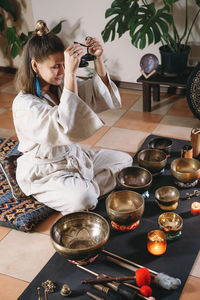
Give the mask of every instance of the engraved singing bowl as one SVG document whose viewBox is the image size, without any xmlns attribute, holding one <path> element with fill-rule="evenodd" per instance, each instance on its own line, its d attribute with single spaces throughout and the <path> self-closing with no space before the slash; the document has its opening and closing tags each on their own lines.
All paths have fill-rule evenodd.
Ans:
<svg viewBox="0 0 200 300">
<path fill-rule="evenodd" d="M 146 149 L 139 152 L 137 158 L 139 165 L 148 170 L 152 173 L 156 173 L 160 171 L 166 166 L 167 162 L 167 156 L 165 152 L 161 150 L 157 149 Z"/>
<path fill-rule="evenodd" d="M 172 237 L 177 235 L 181 230 L 183 226 L 183 219 L 177 214 L 173 212 L 167 212 L 162 214 L 161 214 L 158 219 L 158 223 L 160 227 L 168 236 Z"/>
<path fill-rule="evenodd" d="M 191 183 L 195 181 L 200 178 L 200 163 L 197 159 L 191 158 L 178 158 L 174 160 L 173 160 L 170 166 L 171 172 L 174 178 L 181 182 L 186 183 Z"/>
<path fill-rule="evenodd" d="M 117 182 L 119 186 L 125 189 L 130 189 L 140 193 L 140 192 L 144 192 L 146 190 L 151 186 L 152 182 L 152 175 L 149 171 L 144 168 L 136 166 L 131 166 L 133 167 L 128 167 L 121 170 L 117 175 Z"/>
<path fill-rule="evenodd" d="M 70 260 L 77 261 L 88 260 L 96 256 L 103 248 L 107 241 L 109 237 L 110 232 L 110 228 L 108 223 L 105 218 L 95 213 L 91 212 L 87 212 L 77 212 L 66 215 L 57 220 L 51 227 L 50 236 L 53 246 L 58 253 L 66 258 Z"/>
<path fill-rule="evenodd" d="M 148 148 L 151 149 L 158 149 L 163 151 L 167 153 L 168 155 L 171 151 L 172 145 L 172 140 L 167 138 L 161 137 L 160 138 L 156 138 L 151 140 L 148 145 Z"/>
<path fill-rule="evenodd" d="M 180 194 L 178 189 L 172 186 L 163 186 L 159 188 L 155 191 L 155 196 L 156 200 L 162 205 L 167 207 L 166 208 L 169 206 L 171 206 L 177 203 L 180 197 Z"/>
<path fill-rule="evenodd" d="M 141 194 L 138 193 L 134 191 L 128 190 L 119 190 L 121 191 L 116 191 L 111 193 L 106 199 L 106 211 L 109 218 L 109 219 L 117 224 L 121 225 L 125 225 L 127 226 L 139 221 L 143 214 L 144 210 L 144 199 Z"/>
</svg>

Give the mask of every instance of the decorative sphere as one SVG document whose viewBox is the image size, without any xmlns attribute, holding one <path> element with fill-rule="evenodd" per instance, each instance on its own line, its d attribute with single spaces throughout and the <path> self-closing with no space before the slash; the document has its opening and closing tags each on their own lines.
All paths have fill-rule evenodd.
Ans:
<svg viewBox="0 0 200 300">
<path fill-rule="evenodd" d="M 140 61 L 140 66 L 143 71 L 147 74 L 151 73 L 152 71 L 157 69 L 159 62 L 158 58 L 153 54 L 149 53 L 151 54 L 147 54 L 142 57 Z"/>
</svg>

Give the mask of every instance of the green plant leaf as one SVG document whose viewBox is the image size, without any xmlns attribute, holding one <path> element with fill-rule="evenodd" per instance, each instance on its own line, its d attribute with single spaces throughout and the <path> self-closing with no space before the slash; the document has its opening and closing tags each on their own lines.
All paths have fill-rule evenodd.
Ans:
<svg viewBox="0 0 200 300">
<path fill-rule="evenodd" d="M 19 38 L 23 45 L 25 45 L 28 40 L 29 39 L 27 35 L 22 32 L 20 36 L 19 37 Z"/>
<path fill-rule="evenodd" d="M 169 30 L 169 25 L 172 21 L 171 15 L 168 13 L 169 9 L 166 5 L 162 8 L 157 10 L 155 9 L 155 5 L 156 4 L 152 3 L 151 4 L 143 5 L 142 6 L 138 8 L 137 17 L 137 21 L 134 20 L 134 23 L 130 25 L 130 32 L 132 39 L 132 44 L 137 47 L 141 49 L 145 49 L 143 48 L 148 42 L 148 46 L 149 45 L 153 43 L 155 44 L 161 41 L 163 33 L 166 31 L 168 32 Z"/>
<path fill-rule="evenodd" d="M 148 39 L 148 43 L 149 45 L 152 44 L 154 39 L 152 30 L 150 29 L 147 33 Z"/>
<path fill-rule="evenodd" d="M 106 25 L 105 29 L 103 30 L 101 34 L 104 41 L 105 42 L 107 42 L 111 34 L 112 34 L 111 41 L 113 37 L 114 36 L 113 31 L 115 31 L 115 27 L 117 23 L 117 17 L 115 17 L 109 21 Z"/>
<path fill-rule="evenodd" d="M 17 19 L 17 16 L 15 11 L 14 8 L 9 1 L 5 0 L 0 0 L 0 8 L 4 9 L 4 10 L 12 15 L 14 21 L 18 20 Z"/>
<path fill-rule="evenodd" d="M 111 4 L 111 8 L 107 9 L 105 15 L 106 18 L 115 15 L 106 25 L 104 29 L 101 34 L 102 34 L 103 39 L 106 43 L 111 36 L 111 41 L 114 40 L 116 33 L 118 33 L 118 37 L 120 38 L 129 28 L 129 24 L 128 24 L 131 18 L 133 20 L 135 14 L 134 11 L 138 6 L 137 1 L 135 0 L 116 0 Z"/>
<path fill-rule="evenodd" d="M 0 32 L 2 32 L 5 28 L 4 18 L 2 14 L 0 14 Z"/>
<path fill-rule="evenodd" d="M 17 45 L 14 43 L 11 47 L 11 51 L 10 54 L 11 52 L 11 57 L 14 58 L 18 55 L 19 55 L 19 51 L 20 51 Z"/>
<path fill-rule="evenodd" d="M 62 23 L 66 21 L 67 20 L 63 20 L 59 22 L 54 28 L 50 30 L 52 33 L 57 34 L 61 31 L 62 27 Z"/>
<path fill-rule="evenodd" d="M 6 41 L 4 44 L 3 50 L 6 55 L 7 55 L 8 51 L 8 43 Z"/>
<path fill-rule="evenodd" d="M 16 27 L 14 26 L 12 27 L 8 27 L 6 31 L 6 37 L 9 45 L 13 44 L 14 42 L 15 44 L 17 34 L 16 31 Z"/>
<path fill-rule="evenodd" d="M 120 8 L 116 7 L 112 8 L 110 8 L 106 10 L 105 16 L 106 18 L 109 17 L 114 14 L 119 14 L 120 12 Z"/>
</svg>

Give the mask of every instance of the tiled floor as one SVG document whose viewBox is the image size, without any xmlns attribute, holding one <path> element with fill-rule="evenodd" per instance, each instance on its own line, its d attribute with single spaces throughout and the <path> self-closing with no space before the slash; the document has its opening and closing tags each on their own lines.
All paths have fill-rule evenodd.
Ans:
<svg viewBox="0 0 200 300">
<path fill-rule="evenodd" d="M 190 132 L 193 127 L 200 127 L 200 121 L 194 118 L 189 108 L 185 97 L 176 95 L 161 95 L 161 103 L 155 102 L 152 107 L 152 113 L 142 113 L 142 92 L 133 90 L 120 89 L 120 93 L 122 98 L 122 109 L 112 110 L 99 114 L 105 123 L 105 127 L 100 130 L 92 137 L 81 143 L 83 147 L 105 148 L 121 150 L 129 153 L 134 154 L 147 136 L 151 133 L 166 136 L 190 140 Z M 0 226 L 0 300 L 16 300 L 29 283 L 47 262 L 54 252 L 49 239 L 49 230 L 52 223 L 62 215 L 57 213 L 48 218 L 35 229 L 33 233 L 28 234 Z M 16 136 L 12 120 L 11 107 L 12 101 L 16 93 L 12 83 L 13 75 L 5 74 L 0 72 L 0 137 Z M 186 284 L 182 293 L 181 300 L 195 300 L 200 299 L 200 254 L 196 260 Z"/>
</svg>

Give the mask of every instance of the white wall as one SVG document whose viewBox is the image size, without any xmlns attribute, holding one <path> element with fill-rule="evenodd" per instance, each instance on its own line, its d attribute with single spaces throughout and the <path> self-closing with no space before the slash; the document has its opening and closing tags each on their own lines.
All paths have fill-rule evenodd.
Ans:
<svg viewBox="0 0 200 300">
<path fill-rule="evenodd" d="M 49 30 L 61 20 L 65 19 L 60 36 L 69 43 L 73 43 L 75 41 L 84 42 L 85 36 L 95 36 L 101 39 L 101 33 L 109 19 L 105 19 L 105 12 L 107 8 L 109 8 L 113 0 L 21 0 L 21 2 L 25 2 L 27 7 L 24 13 L 24 19 L 26 26 L 29 30 L 33 30 L 37 20 L 42 19 L 46 21 Z M 139 64 L 142 56 L 147 53 L 154 53 L 160 60 L 159 45 L 148 47 L 143 50 L 137 49 L 131 44 L 130 38 L 128 32 L 124 36 L 112 42 L 106 42 L 105 47 L 104 56 L 107 60 L 106 65 L 113 79 L 129 82 L 135 82 L 140 75 L 140 69 Z M 200 29 L 198 25 L 200 21 L 200 16 L 193 35 L 194 41 L 197 34 L 196 43 L 198 44 L 200 36 Z M 192 57 L 199 59 L 200 55 L 199 46 L 196 46 L 192 52 L 190 60 L 192 63 Z M 194 10 L 196 7 L 195 0 L 190 0 L 190 13 L 194 14 Z M 177 12 L 177 19 L 181 23 L 184 19 L 180 9 Z M 84 75 L 85 71 L 81 68 L 78 75 Z M 15 60 L 13 65 L 17 65 L 17 61 Z M 32 11 L 30 14 L 31 6 L 32 2 Z M 183 5 L 186 0 L 182 0 Z"/>
</svg>

